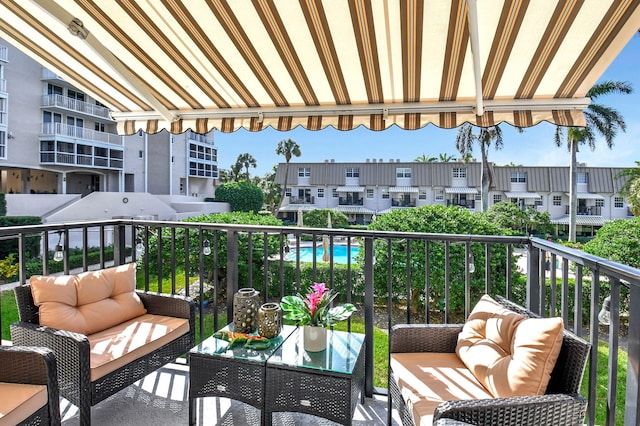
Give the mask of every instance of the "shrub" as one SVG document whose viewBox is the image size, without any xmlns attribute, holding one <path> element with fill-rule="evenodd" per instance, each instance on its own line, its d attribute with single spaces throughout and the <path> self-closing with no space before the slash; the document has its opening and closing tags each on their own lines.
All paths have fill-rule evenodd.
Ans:
<svg viewBox="0 0 640 426">
<path fill-rule="evenodd" d="M 584 251 L 588 253 L 640 269 L 640 216 L 632 219 L 620 219 L 608 222 L 603 225 L 594 238 L 584 245 Z"/>
<path fill-rule="evenodd" d="M 332 228 L 345 228 L 348 224 L 348 217 L 341 212 L 330 209 L 315 209 L 303 214 L 304 226 L 315 228 L 326 228 L 328 225 L 328 215 L 331 215 Z"/>
<path fill-rule="evenodd" d="M 18 227 L 32 225 L 37 225 L 42 224 L 41 218 L 36 216 L 0 216 L 0 227 L 10 227 L 14 226 Z M 37 257 L 40 253 L 40 235 L 25 236 L 25 254 L 27 258 Z M 10 253 L 17 254 L 18 252 L 18 239 L 14 238 L 15 239 L 4 240 L 0 241 L 0 258 L 6 258 Z"/>
<path fill-rule="evenodd" d="M 0 216 L 6 216 L 7 211 L 6 202 L 6 198 L 4 193 L 0 193 Z"/>
<path fill-rule="evenodd" d="M 215 196 L 216 201 L 227 202 L 230 204 L 230 208 L 232 212 L 256 212 L 260 211 L 263 205 L 263 192 L 257 185 L 244 181 L 239 182 L 229 182 L 221 185 L 216 189 Z"/>
</svg>

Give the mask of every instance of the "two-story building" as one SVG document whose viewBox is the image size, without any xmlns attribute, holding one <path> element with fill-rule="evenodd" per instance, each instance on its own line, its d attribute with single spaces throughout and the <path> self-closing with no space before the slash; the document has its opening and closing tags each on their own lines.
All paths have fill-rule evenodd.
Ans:
<svg viewBox="0 0 640 426">
<path fill-rule="evenodd" d="M 334 161 L 290 163 L 284 201 L 278 214 L 285 219 L 295 222 L 298 212 L 322 208 L 329 208 L 346 213 L 351 223 L 367 224 L 377 215 L 388 213 L 392 210 L 430 205 L 462 206 L 473 211 L 482 211 L 482 195 L 481 191 L 482 169 L 480 162 L 434 162 L 430 163 L 404 162 L 397 160 L 368 159 L 363 163 L 339 163 Z M 491 165 L 492 184 L 489 191 L 489 206 L 504 201 L 516 203 L 522 208 L 529 206 L 538 210 L 549 212 L 552 221 L 560 232 L 568 226 L 569 204 L 569 167 L 551 167 L 501 166 Z M 581 166 L 578 171 L 578 232 L 588 234 L 608 220 L 631 217 L 631 213 L 619 191 L 624 183 L 624 178 L 617 178 L 622 168 Z M 276 175 L 276 183 L 283 186 L 287 163 L 280 163 Z"/>
</svg>

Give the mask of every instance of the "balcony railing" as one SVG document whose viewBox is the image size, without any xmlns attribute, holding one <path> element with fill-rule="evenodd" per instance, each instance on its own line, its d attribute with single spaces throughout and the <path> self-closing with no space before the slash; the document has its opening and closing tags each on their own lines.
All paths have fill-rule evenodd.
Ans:
<svg viewBox="0 0 640 426">
<path fill-rule="evenodd" d="M 315 202 L 314 198 L 313 196 L 303 197 L 299 197 L 291 196 L 293 197 L 289 197 L 289 203 L 292 204 L 314 204 Z"/>
<path fill-rule="evenodd" d="M 0 61 L 8 62 L 8 47 L 3 45 L 0 45 Z"/>
<path fill-rule="evenodd" d="M 121 145 L 121 137 L 117 134 L 97 131 L 83 127 L 73 126 L 61 123 L 42 123 L 42 136 L 56 136 L 81 140 L 86 141 L 98 142 L 122 146 Z"/>
<path fill-rule="evenodd" d="M 112 252 L 116 265 L 133 260 L 139 263 L 140 289 L 169 293 L 183 292 L 198 299 L 198 334 L 204 337 L 205 317 L 210 317 L 214 329 L 220 328 L 233 312 L 232 296 L 241 286 L 259 289 L 263 301 L 278 301 L 284 295 L 295 293 L 311 282 L 325 282 L 340 293 L 341 301 L 351 302 L 359 306 L 352 321 L 363 321 L 366 339 L 365 363 L 366 367 L 365 392 L 368 396 L 385 390 L 374 386 L 374 327 L 390 328 L 396 322 L 454 323 L 463 322 L 482 293 L 502 295 L 544 316 L 560 316 L 566 327 L 592 343 L 584 397 L 589 401 L 585 423 L 595 425 L 598 370 L 598 341 L 607 338 L 609 359 L 606 390 L 606 423 L 612 425 L 625 418 L 625 424 L 637 424 L 640 419 L 638 369 L 640 358 L 640 311 L 629 307 L 640 305 L 640 270 L 606 260 L 538 238 L 526 237 L 437 234 L 223 224 L 119 220 L 70 224 L 0 228 L 0 240 L 13 243 L 19 262 L 19 282 L 26 283 L 29 274 L 50 274 L 56 268 L 67 274 L 74 266 L 86 271 L 91 263 L 104 268 Z M 295 239 L 295 252 L 300 255 L 301 240 L 309 240 L 314 254 L 324 235 L 329 236 L 329 253 L 339 241 L 349 249 L 359 247 L 357 262 L 348 257 L 346 264 L 338 266 L 332 253 L 326 263 L 319 256 L 303 266 L 299 260 L 287 261 L 285 248 Z M 628 327 L 625 349 L 628 357 L 625 407 L 617 407 L 616 394 L 620 380 L 618 369 L 621 315 Z M 51 252 L 43 256 L 40 267 L 30 263 L 39 256 L 40 247 L 53 247 L 60 241 L 64 251 L 63 262 L 51 261 Z M 603 298 L 610 298 L 611 323 L 606 329 L 597 322 Z M 208 299 L 210 308 L 205 309 L 204 290 L 215 288 Z M 76 261 L 72 263 L 70 247 L 79 247 Z M 211 251 L 208 256 L 202 249 L 206 240 Z M 8 319 L 1 316 L 0 331 Z M 197 278 L 198 286 L 185 286 Z M 136 244 L 146 249 L 137 253 Z M 90 247 L 96 247 L 96 253 L 90 253 Z"/>
<path fill-rule="evenodd" d="M 461 201 L 447 200 L 447 206 L 459 206 L 470 209 L 474 209 L 475 207 L 475 200 L 465 200 Z"/>
<path fill-rule="evenodd" d="M 363 198 L 344 197 L 340 197 L 339 200 L 339 205 L 362 206 L 363 204 Z"/>
<path fill-rule="evenodd" d="M 578 206 L 576 210 L 576 214 L 581 215 L 597 216 L 601 216 L 602 214 L 602 207 L 598 206 Z M 565 214 L 570 214 L 570 206 L 566 204 L 565 209 Z"/>
<path fill-rule="evenodd" d="M 0 92 L 6 93 L 6 79 L 0 79 Z"/>
<path fill-rule="evenodd" d="M 105 119 L 111 119 L 109 109 L 95 104 L 71 98 L 66 96 L 54 94 L 51 94 L 42 96 L 42 107 L 56 107 L 71 111 Z"/>
<path fill-rule="evenodd" d="M 416 199 L 414 198 L 407 200 L 408 199 L 404 199 L 400 198 L 402 199 L 392 199 L 392 206 L 395 207 L 415 207 L 416 205 Z"/>
</svg>

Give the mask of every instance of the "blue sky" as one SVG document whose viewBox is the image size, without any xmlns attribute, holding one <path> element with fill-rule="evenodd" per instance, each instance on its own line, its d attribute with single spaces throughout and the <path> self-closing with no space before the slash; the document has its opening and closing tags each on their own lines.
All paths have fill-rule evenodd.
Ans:
<svg viewBox="0 0 640 426">
<path fill-rule="evenodd" d="M 250 169 L 250 174 L 262 176 L 285 159 L 274 153 L 279 140 L 291 138 L 300 145 L 302 156 L 291 161 L 320 162 L 326 159 L 334 159 L 338 162 L 346 161 L 363 162 L 368 158 L 382 159 L 386 162 L 390 159 L 410 161 L 422 154 L 437 157 L 441 152 L 459 156 L 455 148 L 456 129 L 440 129 L 432 124 L 420 130 L 406 131 L 394 126 L 384 131 L 376 132 L 361 128 L 350 131 L 340 131 L 330 128 L 319 131 L 310 131 L 299 128 L 286 132 L 279 131 L 269 128 L 256 133 L 242 130 L 226 134 L 215 131 L 214 140 L 218 150 L 218 166 L 227 170 L 236 160 L 240 153 L 250 152 L 257 161 L 257 169 Z M 604 141 L 598 141 L 596 150 L 592 152 L 585 146 L 578 154 L 578 161 L 593 166 L 630 167 L 640 160 L 640 35 L 635 35 L 603 75 L 600 80 L 615 80 L 631 82 L 634 90 L 632 95 L 611 95 L 598 99 L 601 103 L 614 107 L 623 115 L 627 124 L 627 131 L 616 136 L 613 149 L 608 149 Z M 503 125 L 504 147 L 501 151 L 490 149 L 489 160 L 500 165 L 512 163 L 533 166 L 568 165 L 569 155 L 565 147 L 558 148 L 553 141 L 555 127 L 547 123 L 542 123 L 519 134 L 508 125 Z M 479 151 L 473 154 L 479 159 Z"/>
</svg>

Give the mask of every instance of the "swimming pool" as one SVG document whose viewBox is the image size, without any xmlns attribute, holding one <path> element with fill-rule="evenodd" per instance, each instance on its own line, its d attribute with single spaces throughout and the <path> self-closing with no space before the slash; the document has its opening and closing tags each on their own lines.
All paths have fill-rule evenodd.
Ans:
<svg viewBox="0 0 640 426">
<path fill-rule="evenodd" d="M 333 260 L 334 264 L 347 264 L 347 246 L 341 245 L 333 245 Z M 301 262 L 313 262 L 313 247 L 300 247 L 299 249 Z M 352 246 L 350 249 L 350 256 L 352 264 L 356 263 L 358 252 L 359 254 L 359 247 Z M 324 251 L 322 246 L 320 243 L 316 249 L 316 262 L 323 262 L 322 257 Z M 292 249 L 285 257 L 285 261 L 295 261 L 297 256 L 296 249 Z"/>
</svg>

